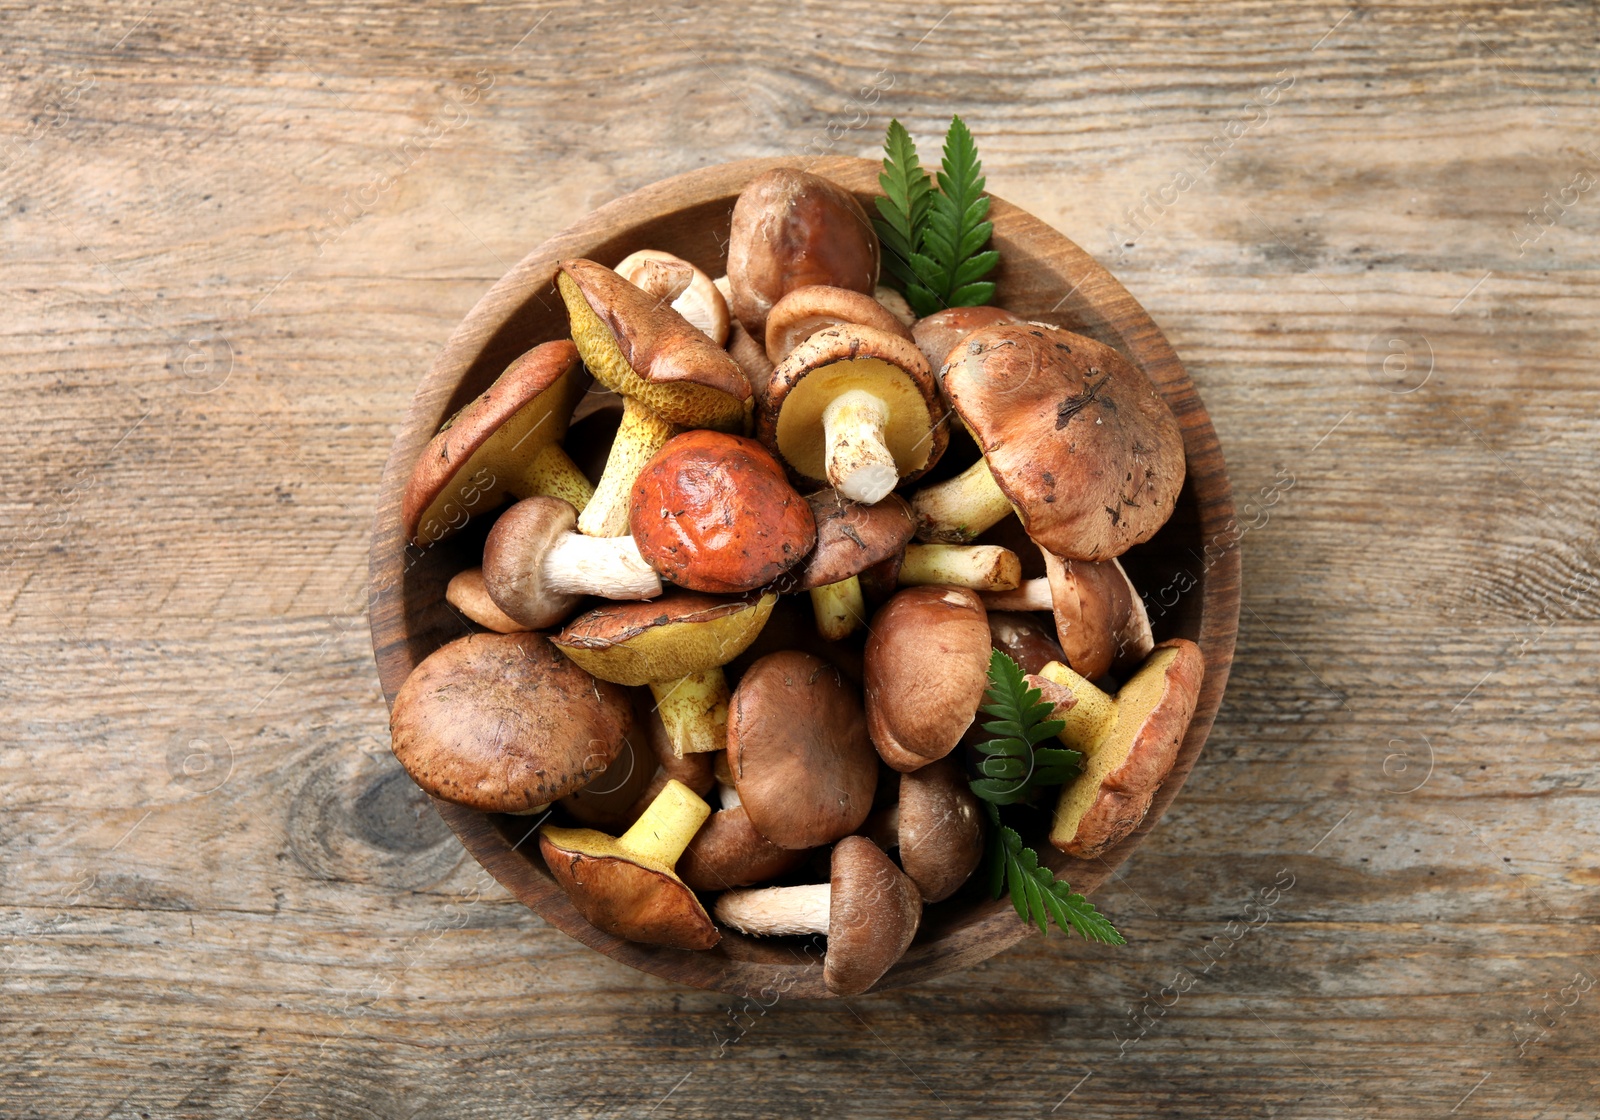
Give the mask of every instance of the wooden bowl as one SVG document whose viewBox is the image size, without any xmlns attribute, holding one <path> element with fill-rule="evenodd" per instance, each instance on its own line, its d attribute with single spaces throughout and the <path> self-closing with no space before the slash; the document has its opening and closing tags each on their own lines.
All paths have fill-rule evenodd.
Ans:
<svg viewBox="0 0 1600 1120">
<path fill-rule="evenodd" d="M 744 185 L 763 171 L 794 161 L 761 159 L 709 167 L 651 185 L 604 206 L 537 248 L 505 275 L 471 310 L 420 382 L 383 473 L 370 553 L 370 618 L 377 669 L 389 703 L 416 663 L 464 630 L 444 601 L 445 584 L 453 573 L 479 562 L 484 523 L 425 551 L 409 546 L 401 529 L 399 500 L 417 457 L 444 419 L 487 387 L 512 359 L 539 342 L 568 336 L 566 314 L 553 284 L 558 260 L 585 256 L 610 265 L 641 247 L 672 251 L 715 276 L 723 274 L 732 206 Z M 1217 437 L 1191 381 L 1157 326 L 1118 281 L 1071 240 L 998 197 L 991 204 L 995 246 L 1001 254 L 996 303 L 1026 317 L 1054 322 L 1113 346 L 1145 370 L 1182 424 L 1189 473 L 1174 516 L 1153 541 L 1130 552 L 1123 562 L 1150 603 L 1156 638 L 1184 636 L 1199 643 L 1207 665 L 1198 707 L 1175 766 L 1139 829 L 1100 859 L 1075 861 L 1033 837 L 1043 859 L 1083 894 L 1095 890 L 1137 848 L 1174 799 L 1202 749 L 1224 693 L 1237 631 L 1240 566 L 1231 490 Z M 819 952 L 803 953 L 792 939 L 752 939 L 727 930 L 716 950 L 693 952 L 629 943 L 587 924 L 552 880 L 529 833 L 536 818 L 499 817 L 436 800 L 436 808 L 474 857 L 505 887 L 547 921 L 596 950 L 633 967 L 680 983 L 742 995 L 779 990 L 798 997 L 826 998 Z M 905 986 L 974 965 L 1029 935 L 1007 897 L 993 902 L 971 883 L 951 900 L 927 908 L 917 941 L 877 987 Z M 879 164 L 864 159 L 826 158 L 807 168 L 848 188 L 872 211 Z M 1064 937 L 1057 951 L 1072 951 Z"/>
</svg>

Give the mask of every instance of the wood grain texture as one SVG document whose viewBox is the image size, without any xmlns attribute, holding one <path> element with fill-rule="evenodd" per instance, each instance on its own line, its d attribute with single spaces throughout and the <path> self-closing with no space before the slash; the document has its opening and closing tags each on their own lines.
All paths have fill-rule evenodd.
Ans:
<svg viewBox="0 0 1600 1120">
<path fill-rule="evenodd" d="M 29 4 L 0 1 L 0 366 L 8 396 L 0 500 L 5 721 L 0 756 L 0 1116 L 774 1116 L 1593 1117 L 1600 993 L 1562 986 L 1600 972 L 1595 666 L 1600 653 L 1597 193 L 1527 225 L 1578 173 L 1596 174 L 1593 12 L 1580 5 L 997 4 L 625 5 Z M 614 197 L 681 171 L 747 157 L 870 155 L 893 114 L 931 151 L 953 108 L 979 137 L 992 190 L 1083 244 L 1146 306 L 1186 365 L 1220 434 L 1239 502 L 1244 608 L 1229 693 L 1203 757 L 1160 829 L 1096 896 L 1133 942 L 1119 951 L 1031 939 L 968 972 L 839 1004 L 780 998 L 770 1009 L 641 977 L 546 926 L 481 873 L 392 763 L 364 618 L 367 536 L 382 464 L 417 380 L 470 306 L 532 246 Z M 1158 194 L 1183 170 L 1194 180 L 1168 204 Z"/>
</svg>

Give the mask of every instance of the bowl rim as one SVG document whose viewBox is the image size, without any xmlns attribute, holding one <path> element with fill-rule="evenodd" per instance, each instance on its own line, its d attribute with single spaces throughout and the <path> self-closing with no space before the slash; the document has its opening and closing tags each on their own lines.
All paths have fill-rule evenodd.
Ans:
<svg viewBox="0 0 1600 1120">
<path fill-rule="evenodd" d="M 489 343 L 526 304 L 554 291 L 555 262 L 582 255 L 618 232 L 697 206 L 731 202 L 748 181 L 771 168 L 799 166 L 837 182 L 864 198 L 877 194 L 878 161 L 848 157 L 759 158 L 712 165 L 659 181 L 608 202 L 531 250 L 483 295 L 451 333 L 414 392 L 383 469 L 369 552 L 369 618 L 376 666 L 388 706 L 419 656 L 410 649 L 404 593 L 404 575 L 419 559 L 400 530 L 400 498 L 417 457 L 445 418 L 446 408 Z M 1030 245 L 1033 255 L 1073 281 L 1057 309 L 1073 297 L 1084 331 L 1120 350 L 1151 377 L 1180 422 L 1201 540 L 1228 540 L 1219 553 L 1203 557 L 1197 640 L 1206 663 L 1201 695 L 1177 760 L 1138 829 L 1094 861 L 1074 860 L 1043 844 L 1040 859 L 1058 869 L 1070 865 L 1073 889 L 1088 895 L 1116 871 L 1160 821 L 1197 761 L 1220 706 L 1233 656 L 1240 606 L 1240 557 L 1231 488 L 1218 438 L 1193 383 L 1161 331 L 1122 284 L 1077 244 L 1026 211 L 992 195 L 990 215 L 1003 262 L 997 278 L 1004 292 L 1008 245 Z M 598 930 L 579 915 L 535 856 L 520 849 L 533 829 L 514 842 L 487 815 L 434 798 L 435 808 L 479 864 L 523 903 L 561 931 L 621 963 L 678 983 L 740 995 L 778 991 L 802 998 L 832 998 L 810 953 L 790 964 L 641 945 Z M 1039 932 L 1021 921 L 1005 899 L 975 907 L 976 918 L 913 947 L 871 990 L 911 985 L 976 964 Z"/>
</svg>

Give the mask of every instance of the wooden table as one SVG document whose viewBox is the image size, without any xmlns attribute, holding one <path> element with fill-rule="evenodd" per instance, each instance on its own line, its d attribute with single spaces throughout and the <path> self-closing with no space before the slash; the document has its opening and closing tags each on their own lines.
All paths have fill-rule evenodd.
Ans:
<svg viewBox="0 0 1600 1120">
<path fill-rule="evenodd" d="M 561 1117 L 744 1116 L 1594 1117 L 1600 1109 L 1597 911 L 1600 401 L 1596 378 L 1600 209 L 1594 16 L 1580 6 L 1056 5 L 416 5 L 30 4 L 0 3 L 0 331 L 6 401 L 0 851 L 0 1117 Z M 872 154 L 892 113 L 933 153 L 952 109 L 978 135 L 992 189 L 1064 230 L 1111 266 L 1166 330 L 1210 406 L 1242 504 L 1245 609 L 1230 689 L 1206 755 L 1159 831 L 1097 899 L 1131 939 L 1115 951 L 1052 936 L 925 987 L 833 1003 L 756 1006 L 651 980 L 586 951 L 513 902 L 469 860 L 391 758 L 364 620 L 366 540 L 379 469 L 414 383 L 461 314 L 526 249 L 606 199 L 669 174 L 746 155 Z"/>
</svg>

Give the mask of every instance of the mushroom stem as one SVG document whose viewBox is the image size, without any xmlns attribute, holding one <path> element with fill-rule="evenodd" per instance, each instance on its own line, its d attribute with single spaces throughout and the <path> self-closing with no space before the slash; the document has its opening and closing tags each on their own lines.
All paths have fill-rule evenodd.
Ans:
<svg viewBox="0 0 1600 1120">
<path fill-rule="evenodd" d="M 731 784 L 719 783 L 718 787 L 721 809 L 731 809 L 739 806 L 743 803 L 735 787 Z"/>
<path fill-rule="evenodd" d="M 912 506 L 918 522 L 917 539 L 945 543 L 967 543 L 1014 511 L 1013 506 L 995 480 L 985 460 L 981 458 L 957 477 L 922 488 L 912 499 Z"/>
<path fill-rule="evenodd" d="M 1009 549 L 991 545 L 910 544 L 906 547 L 898 578 L 901 586 L 955 586 L 983 591 L 1006 591 L 1016 589 L 1021 581 L 1021 559 Z"/>
<path fill-rule="evenodd" d="M 686 786 L 674 779 L 669 782 L 638 819 L 617 841 L 617 847 L 632 858 L 672 868 L 711 812 L 709 805 Z"/>
<path fill-rule="evenodd" d="M 596 538 L 568 532 L 559 536 L 542 560 L 543 583 L 546 590 L 553 593 L 574 595 L 593 594 L 612 599 L 648 599 L 660 595 L 663 589 L 659 576 L 644 559 L 632 536 Z"/>
<path fill-rule="evenodd" d="M 726 748 L 728 713 L 730 694 L 724 673 L 720 667 L 713 667 L 672 680 L 650 683 L 650 688 L 657 702 L 657 709 L 675 754 L 681 757 L 688 753 L 706 753 Z"/>
<path fill-rule="evenodd" d="M 828 479 L 838 491 L 850 500 L 872 505 L 887 496 L 898 482 L 899 474 L 893 456 L 884 442 L 884 431 L 889 415 L 888 405 L 877 396 L 860 389 L 851 389 L 834 398 L 823 411 L 825 471 Z"/>
<path fill-rule="evenodd" d="M 729 891 L 717 900 L 714 911 L 718 920 L 748 935 L 770 936 L 828 933 L 831 907 L 831 883 L 795 886 Z"/>
<path fill-rule="evenodd" d="M 1053 611 L 1053 601 L 1049 580 L 1043 577 L 1024 581 L 1015 590 L 984 592 L 980 594 L 986 609 L 990 611 Z"/>
<path fill-rule="evenodd" d="M 818 631 L 826 640 L 840 640 L 852 633 L 865 619 L 866 607 L 859 579 L 854 575 L 844 580 L 811 589 L 809 593 L 813 605 Z"/>
<path fill-rule="evenodd" d="M 553 441 L 539 446 L 522 471 L 521 486 L 512 489 L 521 497 L 540 495 L 560 498 L 569 502 L 581 513 L 594 495 L 594 487 L 561 446 Z"/>
<path fill-rule="evenodd" d="M 635 481 L 642 470 L 668 440 L 680 430 L 646 405 L 631 397 L 625 397 L 623 414 L 599 483 L 577 522 L 579 532 L 592 537 L 618 537 L 629 533 L 629 498 Z"/>
<path fill-rule="evenodd" d="M 1117 706 L 1114 698 L 1061 662 L 1051 662 L 1043 667 L 1037 675 L 1071 690 L 1077 702 L 1071 709 L 1057 712 L 1055 717 L 1064 720 L 1065 726 L 1057 737 L 1067 746 L 1090 754 L 1115 724 L 1117 717 Z"/>
</svg>

